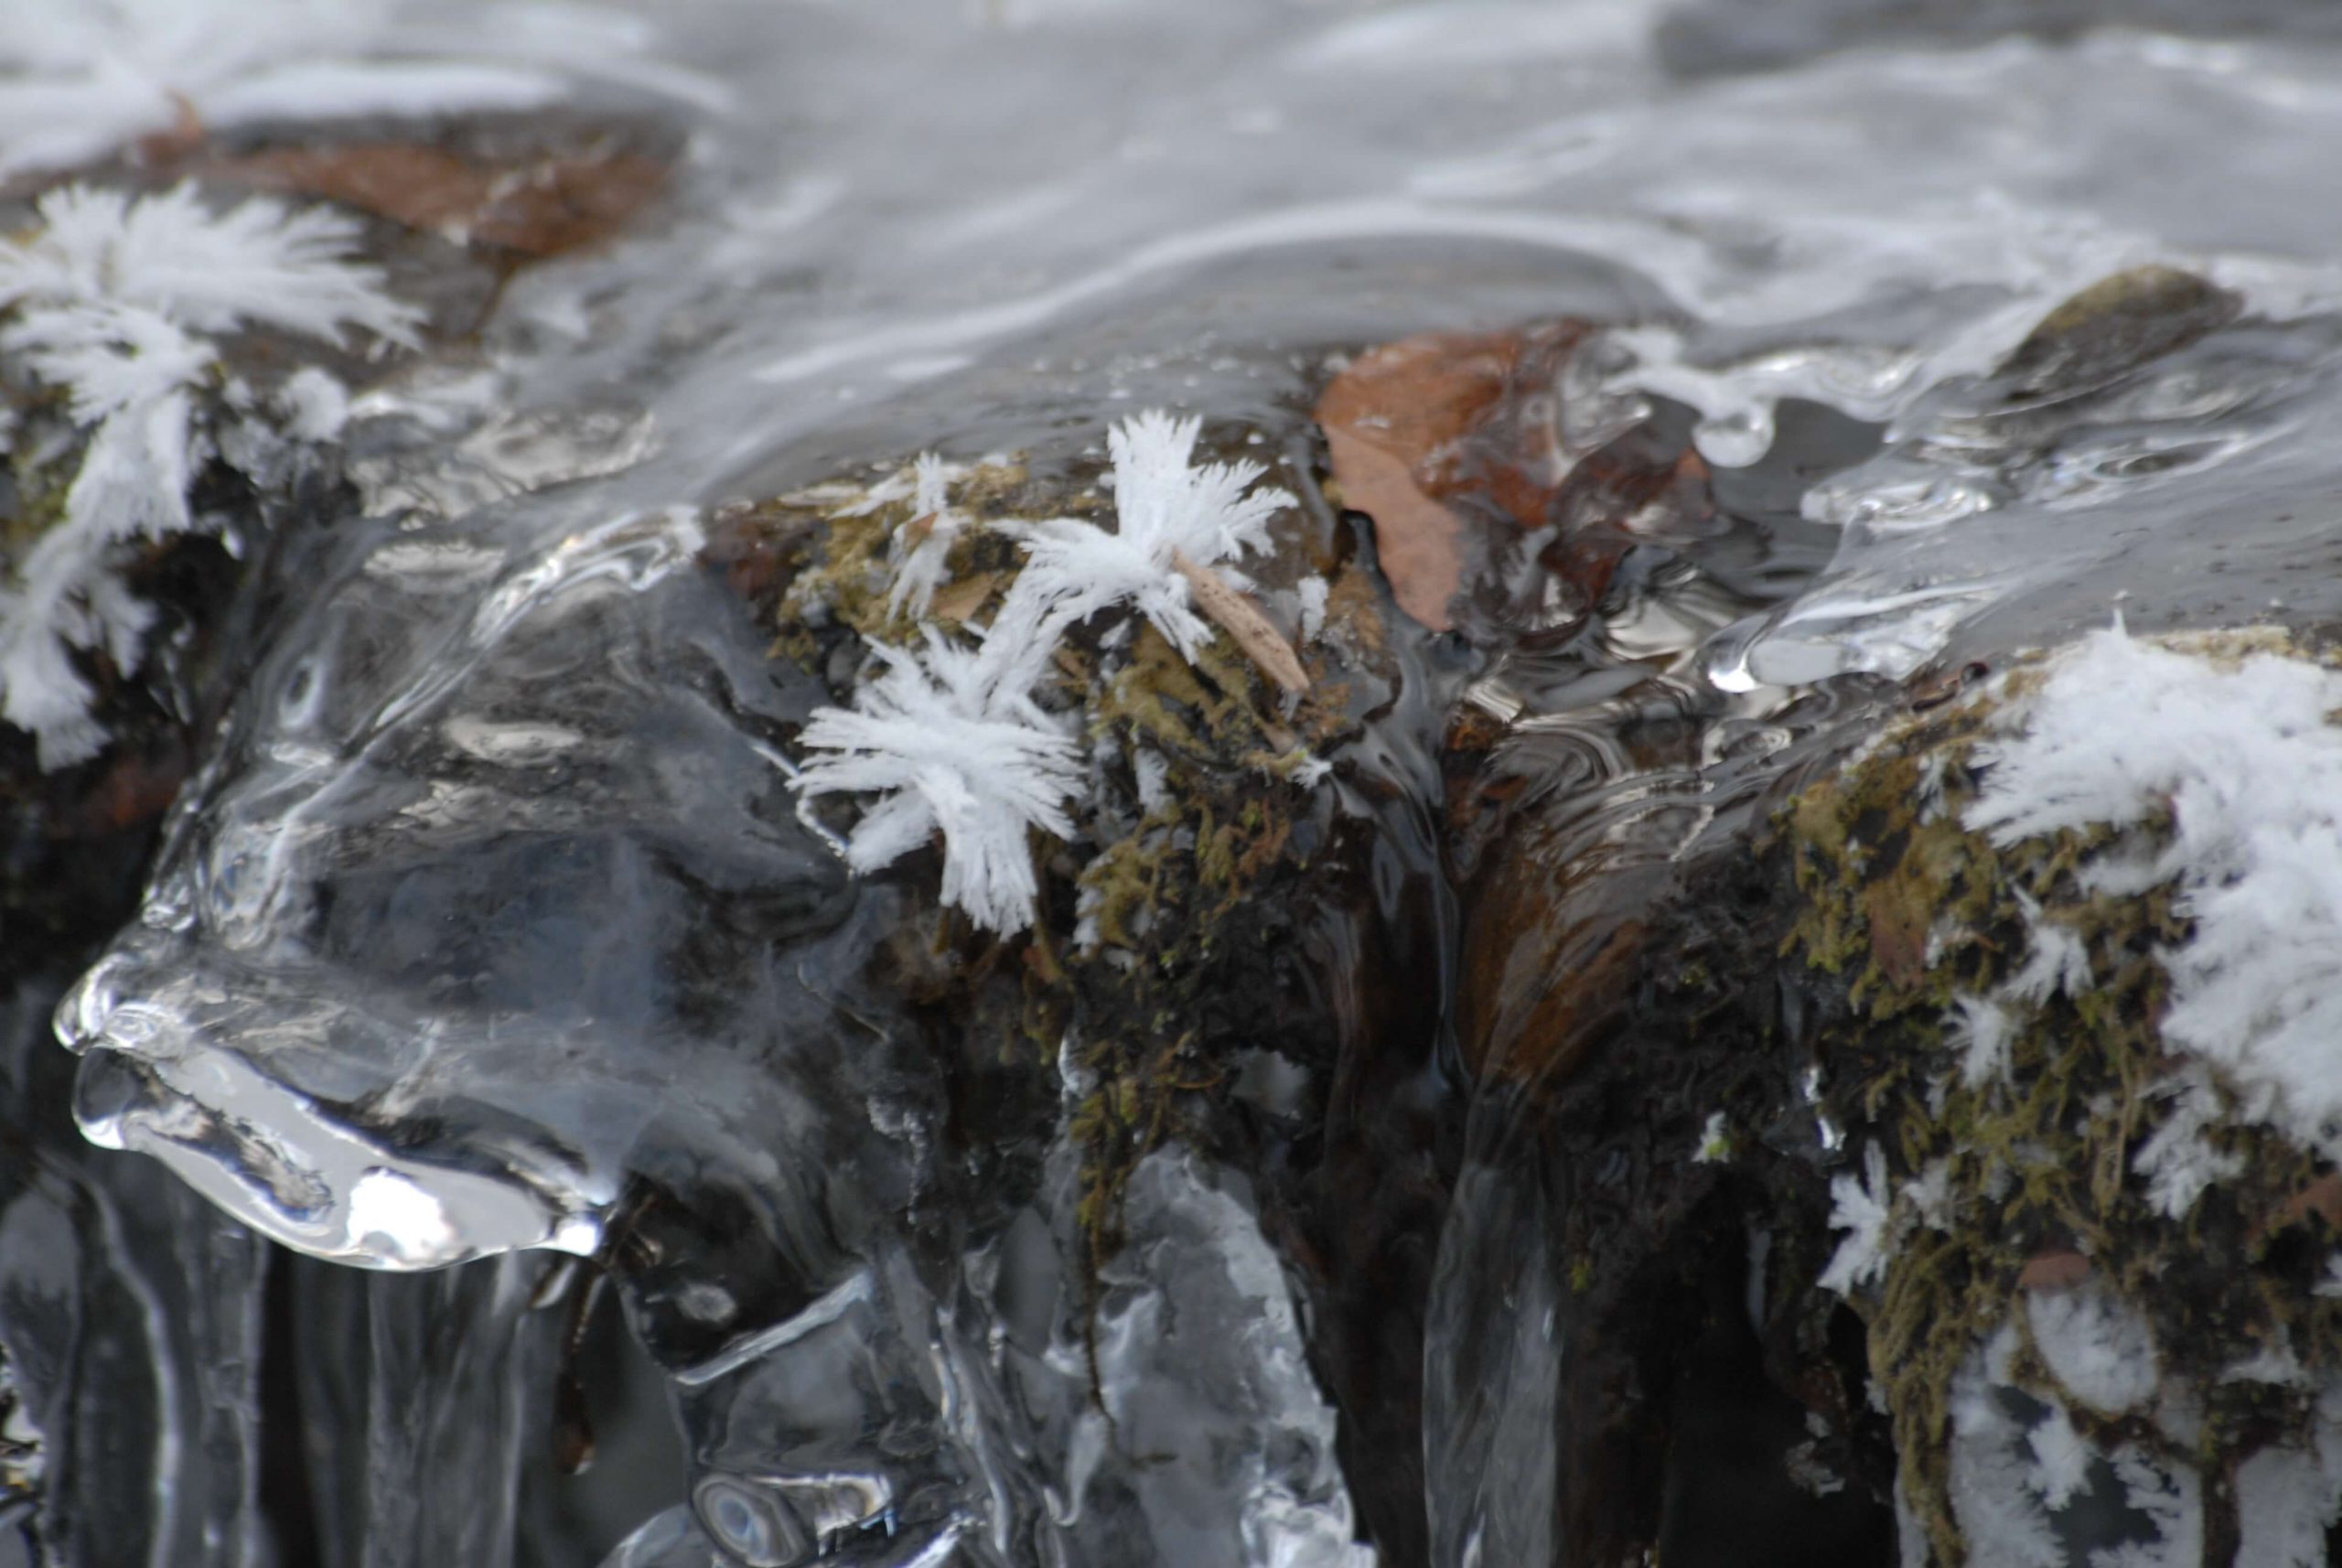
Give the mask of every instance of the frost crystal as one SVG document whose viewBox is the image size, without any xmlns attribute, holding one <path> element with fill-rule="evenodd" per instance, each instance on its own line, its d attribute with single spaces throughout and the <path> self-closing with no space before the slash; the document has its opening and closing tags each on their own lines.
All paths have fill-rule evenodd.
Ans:
<svg viewBox="0 0 2342 1568">
<path fill-rule="evenodd" d="M 2200 1067 L 2195 1067 L 2158 1087 L 2156 1093 L 2169 1092 L 2174 1099 L 2169 1118 L 2143 1145 L 2133 1164 L 2137 1173 L 2147 1178 L 2149 1201 L 2162 1213 L 2174 1219 L 2185 1219 L 2205 1190 L 2217 1182 L 2235 1178 L 2245 1167 L 2241 1155 L 2216 1148 L 2204 1134 L 2223 1119 L 2218 1097 Z"/>
<path fill-rule="evenodd" d="M 2092 980 L 2087 950 L 2079 934 L 2064 925 L 2045 919 L 2040 905 L 2020 887 L 2012 889 L 2026 921 L 2032 945 L 2025 964 L 2006 982 L 2006 994 L 2019 1001 L 2040 1004 L 2061 993 L 2072 998 L 2083 995 Z"/>
<path fill-rule="evenodd" d="M 1995 1078 L 2006 1082 L 2010 1070 L 2010 1046 L 2016 1031 L 2006 1011 L 1994 1002 L 1960 993 L 1952 998 L 1959 1016 L 1951 1020 L 1947 1039 L 1962 1050 L 1961 1078 L 1964 1084 L 1972 1090 Z"/>
<path fill-rule="evenodd" d="M 1884 1277 L 1890 1257 L 1892 1191 L 1884 1149 L 1875 1144 L 1865 1146 L 1864 1176 L 1842 1175 L 1832 1178 L 1831 1228 L 1848 1231 L 1819 1282 L 1821 1285 L 1846 1296 L 1863 1284 Z"/>
<path fill-rule="evenodd" d="M 2027 1482 L 2049 1509 L 2061 1510 L 2084 1487 L 2094 1455 L 2077 1431 L 2066 1408 L 2053 1403 L 2042 1422 L 2032 1430 L 2026 1439 L 2036 1466 Z"/>
<path fill-rule="evenodd" d="M 2163 956 L 2173 987 L 2163 1036 L 2218 1068 L 2245 1115 L 2271 1122 L 2311 1148 L 2342 1153 L 2342 1062 L 2332 1043 L 2342 1036 L 2342 733 L 2327 717 L 2342 706 L 2342 672 L 2267 650 L 2224 658 L 2133 639 L 2117 628 L 2089 639 L 2055 664 L 2032 699 L 2010 710 L 2020 733 L 1999 743 L 1966 822 L 2001 844 L 2092 823 L 2131 828 L 2168 811 L 2173 838 L 2153 865 L 2154 881 L 2176 881 L 2179 912 L 2195 923 L 2194 936 Z M 2036 925 L 2035 968 L 2050 928 Z M 2071 986 L 2069 968 L 2042 982 Z"/>
<path fill-rule="evenodd" d="M 1295 500 L 1281 489 L 1250 489 L 1264 470 L 1255 463 L 1189 465 L 1199 425 L 1198 418 L 1176 420 L 1158 410 L 1128 418 L 1109 433 L 1118 529 L 1111 533 L 1083 520 L 1052 518 L 1020 528 L 1028 559 L 996 624 L 1009 636 L 1043 641 L 1091 615 L 1124 602 L 1133 605 L 1184 657 L 1193 660 L 1210 633 L 1190 605 L 1188 584 L 1175 563 L 1179 558 L 1204 569 L 1268 543 L 1268 521 Z"/>
<path fill-rule="evenodd" d="M 321 209 L 296 213 L 258 198 L 215 215 L 186 187 L 142 199 L 76 186 L 48 192 L 38 204 L 39 231 L 0 247 L 0 354 L 30 381 L 64 392 L 70 421 L 88 432 L 78 470 L 65 489 L 61 516 L 18 563 L 15 582 L 0 586 L 0 718 L 35 735 L 44 769 L 80 762 L 98 751 L 104 735 L 88 712 L 91 694 L 66 649 L 102 649 L 124 670 L 135 664 L 151 616 L 109 574 L 109 546 L 190 530 L 188 494 L 204 458 L 196 398 L 219 356 L 211 336 L 258 326 L 337 341 L 350 326 L 408 341 L 419 314 L 382 292 L 379 273 L 344 260 L 357 235 L 351 223 Z"/>
<path fill-rule="evenodd" d="M 850 836 L 847 861 L 857 872 L 877 870 L 924 843 L 940 829 L 944 838 L 942 897 L 985 928 L 1005 935 L 1032 922 L 1037 888 L 1026 836 L 1030 826 L 1069 836 L 1073 828 L 1060 802 L 1079 790 L 1084 775 L 1080 747 L 1030 700 L 1028 684 L 929 629 L 920 652 L 873 648 L 886 668 L 857 690 L 853 710 L 825 708 L 815 712 L 801 736 L 804 746 L 828 754 L 806 763 L 799 782 L 803 794 L 875 791 L 885 797 L 865 813 Z"/>
<path fill-rule="evenodd" d="M 938 456 L 923 454 L 915 464 L 911 522 L 897 539 L 896 575 L 887 600 L 890 613 L 900 613 L 907 606 L 913 615 L 924 615 L 945 575 L 949 551 L 964 526 L 964 519 L 948 507 L 949 470 Z"/>
<path fill-rule="evenodd" d="M 2069 1290 L 2032 1292 L 2026 1299 L 2027 1318 L 2034 1347 L 2049 1371 L 2071 1397 L 2104 1414 L 2116 1415 L 2146 1403 L 2154 1395 L 2160 1375 L 2152 1328 L 2135 1310 L 2114 1295 L 2090 1285 Z"/>
<path fill-rule="evenodd" d="M 211 127 L 271 118 L 433 113 L 540 105 L 560 94 L 559 82 L 537 70 L 491 65 L 362 58 L 388 43 L 390 5 L 380 0 L 11 0 L 0 36 L 0 171 L 69 166 L 99 156 L 131 138 L 169 130 L 188 113 Z M 480 27 L 478 38 L 491 43 L 502 29 Z"/>
</svg>

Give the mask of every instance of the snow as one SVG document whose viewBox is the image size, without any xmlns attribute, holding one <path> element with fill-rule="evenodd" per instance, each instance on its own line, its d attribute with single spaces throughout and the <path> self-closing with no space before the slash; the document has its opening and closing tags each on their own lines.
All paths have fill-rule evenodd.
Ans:
<svg viewBox="0 0 2342 1568">
<path fill-rule="evenodd" d="M 1028 559 L 996 624 L 1012 637 L 1052 643 L 1065 628 L 1125 602 L 1138 609 L 1186 659 L 1194 659 L 1210 630 L 1190 607 L 1187 584 L 1173 564 L 1177 555 L 1204 569 L 1268 543 L 1267 523 L 1294 499 L 1279 488 L 1251 489 L 1264 471 L 1257 463 L 1190 465 L 1200 421 L 1151 410 L 1125 420 L 1109 433 L 1118 528 L 1113 533 L 1079 518 L 1050 519 L 1018 526 Z"/>
<path fill-rule="evenodd" d="M 2009 705 L 1966 824 L 2003 845 L 2069 828 L 2136 826 L 2168 810 L 2174 837 L 2152 865 L 2156 880 L 2176 882 L 2179 912 L 2194 921 L 2194 936 L 2162 955 L 2173 985 L 2163 1036 L 2217 1068 L 2247 1117 L 2265 1121 L 2326 1155 L 2342 1154 L 2342 1056 L 2332 1046 L 2342 1034 L 2342 733 L 2327 718 L 2342 706 L 2342 673 L 2261 645 L 2242 653 L 2134 639 L 2118 627 L 2090 637 L 2050 665 L 2036 691 Z M 2048 968 L 2041 943 L 2054 927 L 2036 925 L 2036 962 Z M 2055 983 L 2071 986 L 2070 971 L 2061 968 Z"/>
<path fill-rule="evenodd" d="M 104 734 L 88 713 L 92 692 L 72 665 L 68 648 L 102 649 L 122 669 L 135 666 L 151 617 L 110 574 L 107 547 L 135 538 L 161 538 L 193 528 L 187 496 L 209 451 L 199 432 L 198 394 L 214 375 L 220 335 L 258 326 L 338 343 L 352 327 L 396 342 L 410 341 L 420 313 L 384 292 L 379 272 L 346 260 L 357 239 L 353 224 L 322 209 L 295 211 L 262 198 L 214 213 L 188 185 L 144 199 L 76 184 L 47 192 L 37 205 L 38 231 L 0 246 L 0 347 L 32 381 L 63 392 L 71 421 L 88 433 L 78 468 L 65 489 L 63 513 L 17 564 L 14 581 L 0 586 L 0 719 L 33 734 L 45 770 L 85 760 L 102 746 Z"/>
<path fill-rule="evenodd" d="M 822 708 L 812 715 L 800 739 L 818 755 L 803 766 L 799 785 L 804 794 L 876 791 L 884 798 L 866 811 L 849 836 L 847 861 L 858 873 L 878 870 L 928 842 L 940 830 L 944 839 L 942 898 L 986 929 L 1009 935 L 1034 918 L 1037 888 L 1026 835 L 1035 826 L 1066 837 L 1073 830 L 1061 802 L 1082 787 L 1080 747 L 1031 701 L 1028 683 L 1002 679 L 982 656 L 928 629 L 919 652 L 873 647 L 885 670 L 856 689 L 854 709 Z"/>
</svg>

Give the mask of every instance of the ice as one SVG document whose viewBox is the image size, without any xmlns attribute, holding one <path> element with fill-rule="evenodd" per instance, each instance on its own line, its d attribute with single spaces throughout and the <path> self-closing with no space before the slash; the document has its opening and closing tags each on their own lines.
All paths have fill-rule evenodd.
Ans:
<svg viewBox="0 0 2342 1568">
<path fill-rule="evenodd" d="M 1000 1039 L 961 1040 L 906 999 L 923 905 L 898 872 L 850 878 L 787 784 L 782 737 L 843 693 L 782 660 L 693 558 L 716 505 L 931 451 L 1081 450 L 1136 409 L 1252 430 L 1299 473 L 1326 355 L 1410 331 L 1585 312 L 1617 328 L 1556 393 L 1573 451 L 1656 410 L 1768 526 L 1713 558 L 1630 562 L 1611 639 L 1479 668 L 1414 648 L 1392 712 L 1416 721 L 1466 678 L 1496 693 L 1562 865 L 1635 904 L 1811 750 L 1812 728 L 1979 654 L 2070 641 L 2132 594 L 2137 634 L 2248 616 L 2329 570 L 2338 220 L 2330 46 L 2292 38 L 2185 48 L 2152 29 L 1998 38 L 1937 48 L 1896 35 L 1759 69 L 1684 67 L 1685 6 L 911 0 L 888 7 L 708 3 L 637 15 L 556 6 L 312 7 L 320 28 L 112 25 L 166 6 L 36 7 L 64 31 L 0 97 L 1 161 L 93 159 L 178 122 L 175 90 L 225 144 L 292 116 L 646 109 L 682 126 L 680 175 L 652 220 L 595 252 L 514 272 L 479 328 L 398 376 L 354 360 L 258 389 L 302 438 L 341 443 L 351 484 L 223 532 L 256 563 L 224 714 L 189 707 L 203 749 L 142 902 L 60 1011 L 82 1081 L 0 1076 L 34 1154 L 0 1170 L 0 1515 L 38 1489 L 60 1562 L 259 1564 L 300 1554 L 261 1539 L 254 1466 L 261 1301 L 284 1287 L 327 1563 L 538 1563 L 569 1542 L 542 1497 L 559 1312 L 532 1301 L 547 1270 L 606 1269 L 679 1468 L 633 1488 L 617 1464 L 580 1483 L 628 1511 L 575 1555 L 632 1568 L 790 1562 L 1361 1568 L 1364 1518 L 1443 1568 L 1554 1562 L 1570 1506 L 1575 1223 L 1496 1064 L 1456 1064 L 1454 1022 L 1434 1004 L 1322 1073 L 1263 1025 L 1237 1097 L 1275 1157 L 1256 1170 L 1172 1136 L 1131 1169 L 1118 1248 L 1092 1258 L 1061 1104 L 1012 1118 Z M 2154 1561 L 2195 1542 L 2198 1477 L 2085 1442 L 2079 1405 L 2165 1412 L 2133 1324 L 2050 1302 L 2026 1318 L 2076 1412 L 2029 1405 L 1983 1358 L 1962 1381 L 1953 1463 L 1980 1536 L 2014 1561 Z M 2250 853 L 2197 911 L 2239 933 L 2199 952 L 2206 1006 L 2173 1016 L 2201 1056 L 2257 1060 L 2222 978 L 2278 997 L 2266 1037 L 2314 1036 L 2331 872 L 2314 843 Z M 2124 380 L 2010 407 L 1994 370 L 2049 306 L 2113 267 L 2192 265 L 2240 297 L 2239 323 Z M 1939 1168 L 1891 1189 L 1881 1148 L 1833 1122 L 1819 1084 L 1793 1130 L 1719 1116 L 1716 1153 L 1840 1158 L 1843 1287 L 1874 1284 L 1902 1219 L 1948 1225 Z M 1414 865 L 1446 854 L 1436 766 L 1399 751 L 1369 892 L 1446 986 L 1465 909 Z M 2132 1172 L 2180 1217 L 2234 1158 L 2203 1138 L 2220 1084 L 2186 1069 L 2143 1090 L 2180 1101 Z M 2288 1448 L 2248 1469 L 2268 1562 L 2297 1559 L 2331 1507 L 2325 1472 Z M 1408 1133 L 1337 1157 L 1285 1133 L 1325 1097 Z M 1322 1232 L 1383 1217 L 1397 1150 L 1423 1155 L 1407 1230 L 1346 1253 Z M 1972 1079 L 2007 1070 L 1995 999 L 1960 999 Z M 1316 581 L 1263 595 L 1305 632 L 1340 636 L 1340 607 Z M 2042 997 L 2087 983 L 2071 941 L 2040 931 Z M 1334 935 L 1328 968 L 1414 980 L 1407 961 Z M 1361 1332 L 1316 1269 L 1385 1290 Z M 2284 1087 L 2324 1107 L 2322 1057 L 2294 1041 Z M 1488 1074 L 1460 1157 L 1440 1098 Z M 1812 481 L 1799 425 L 1821 409 L 1844 427 Z M 1729 1301 L 1761 1321 L 1789 1241 Z M 1159 754 L 1126 753 L 1151 808 L 1170 786 Z M 1709 1101 L 1664 1146 L 1689 1164 Z M 28 987 L 16 1036 L 58 998 Z M 1429 1301 L 1404 1260 L 1438 1253 Z"/>
</svg>

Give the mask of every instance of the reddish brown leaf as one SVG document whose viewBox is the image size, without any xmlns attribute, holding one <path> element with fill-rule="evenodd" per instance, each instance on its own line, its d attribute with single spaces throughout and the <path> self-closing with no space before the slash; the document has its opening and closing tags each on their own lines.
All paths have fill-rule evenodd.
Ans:
<svg viewBox="0 0 2342 1568">
<path fill-rule="evenodd" d="M 1552 389 L 1559 368 L 1585 335 L 1583 324 L 1563 320 L 1502 334 L 1422 334 L 1362 354 L 1326 389 L 1316 411 L 1344 504 L 1374 519 L 1379 561 L 1401 607 L 1424 626 L 1444 631 L 1453 626 L 1451 601 L 1463 584 L 1465 526 L 1451 500 L 1472 492 L 1525 530 L 1539 527 L 1567 467 L 1553 427 Z"/>
<path fill-rule="evenodd" d="M 2085 1283 L 2093 1272 L 2089 1258 L 2070 1250 L 2044 1251 L 2028 1261 L 2020 1272 L 2017 1283 L 2020 1289 L 2027 1291 L 2052 1291 L 2068 1289 Z"/>
<path fill-rule="evenodd" d="M 277 148 L 224 161 L 214 171 L 225 178 L 337 200 L 413 228 L 438 232 L 459 243 L 501 248 L 534 259 L 596 242 L 622 227 L 657 191 L 668 172 L 663 162 L 637 154 L 581 154 L 500 158 L 472 157 L 441 147 L 399 143 L 372 143 L 315 148 Z"/>
<path fill-rule="evenodd" d="M 2314 1214 L 2331 1230 L 2342 1231 L 2342 1175 L 2328 1173 L 2313 1181 L 2281 1206 L 2273 1230 L 2302 1224 Z"/>
</svg>

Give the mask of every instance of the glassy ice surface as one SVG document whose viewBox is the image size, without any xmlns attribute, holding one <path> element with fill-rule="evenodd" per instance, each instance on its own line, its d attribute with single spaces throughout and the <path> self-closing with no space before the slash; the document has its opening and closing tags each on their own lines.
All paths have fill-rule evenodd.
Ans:
<svg viewBox="0 0 2342 1568">
<path fill-rule="evenodd" d="M 1112 415 L 1158 403 L 1299 439 L 1327 349 L 1573 312 L 1619 324 L 1585 408 L 1663 401 L 1770 526 L 1763 549 L 1653 586 L 1588 658 L 1521 659 L 1499 672 L 1560 782 L 1556 840 L 1623 875 L 1707 843 L 1859 681 L 2066 636 L 2122 607 L 2135 628 L 2282 614 L 2293 573 L 2331 572 L 2342 59 L 2314 6 L 2081 5 L 2006 36 L 1951 5 L 914 0 L 855 6 L 703 2 L 661 10 L 595 100 L 684 120 L 690 145 L 671 202 L 630 238 L 516 276 L 472 360 L 424 365 L 358 403 L 347 438 L 365 513 L 342 519 L 179 806 L 139 915 L 56 1012 L 82 1061 L 71 1112 L 109 1156 L 70 1140 L 56 1060 L 31 1057 L 50 997 L 28 985 L 5 1014 L 7 1125 L 29 1129 L 0 1170 L 0 1562 L 39 1509 L 54 1562 L 257 1563 L 259 1324 L 270 1241 L 381 1273 L 293 1273 L 304 1417 L 337 1446 L 311 1459 L 314 1535 L 333 1563 L 560 1561 L 539 1479 L 562 1314 L 534 1300 L 547 1261 L 608 1242 L 625 1316 L 671 1410 L 681 1479 L 585 1478 L 639 1503 L 608 1563 L 1140 1563 L 1359 1568 L 1370 1561 L 1309 1324 L 1246 1176 L 1187 1149 L 1153 1155 L 1130 1183 L 1123 1244 L 1088 1293 L 1063 1129 L 1020 1150 L 1020 1183 L 964 1162 L 934 1041 L 887 977 L 900 894 L 853 880 L 795 808 L 775 737 L 820 702 L 693 564 L 704 508 L 871 461 L 1091 440 Z M 1423 1446 L 1431 1555 L 1454 1568 L 1548 1560 L 1559 1477 L 1548 1445 L 1567 1334 L 1536 1176 L 1499 1096 L 1476 1104 L 1429 1312 Z M 2193 268 L 2240 297 L 2238 319 L 2137 373 L 2033 400 L 1993 371 L 2051 305 L 2114 269 L 2151 262 Z M 2157 1481 L 2094 1453 L 2043 1562 L 2146 1540 Z M 1979 1348 L 1961 1475 L 1986 1473 L 2055 1416 L 2017 1407 Z M 1615 731 L 1661 708 L 1698 731 L 1680 757 L 1628 757 Z M 500 37 L 498 59 L 565 64 L 571 40 Z M 1818 409 L 1839 416 L 1842 447 L 1802 467 Z M 412 24 L 435 50 L 465 31 L 453 6 Z"/>
</svg>

